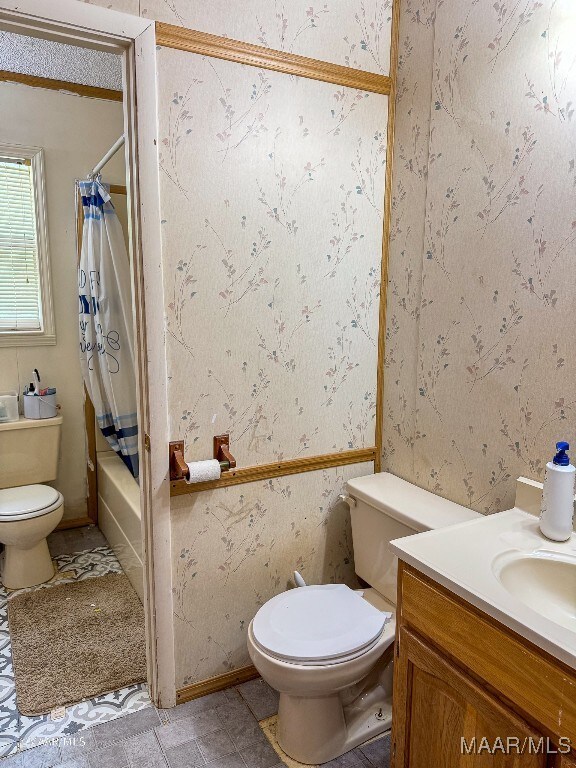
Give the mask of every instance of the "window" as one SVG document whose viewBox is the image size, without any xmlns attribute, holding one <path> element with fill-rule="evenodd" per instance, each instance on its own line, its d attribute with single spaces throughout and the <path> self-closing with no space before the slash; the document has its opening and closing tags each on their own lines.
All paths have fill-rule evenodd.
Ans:
<svg viewBox="0 0 576 768">
<path fill-rule="evenodd" d="M 39 148 L 0 144 L 0 346 L 55 344 L 55 335 L 48 261 L 44 185 L 43 151 Z"/>
</svg>

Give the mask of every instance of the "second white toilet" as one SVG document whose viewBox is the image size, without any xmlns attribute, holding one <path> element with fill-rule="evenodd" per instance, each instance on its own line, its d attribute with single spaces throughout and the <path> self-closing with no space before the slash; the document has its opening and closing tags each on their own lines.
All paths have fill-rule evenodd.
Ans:
<svg viewBox="0 0 576 768">
<path fill-rule="evenodd" d="M 17 421 L 0 424 L 0 542 L 5 545 L 1 560 L 0 580 L 7 589 L 20 589 L 46 582 L 54 576 L 54 569 L 46 538 L 56 527 L 62 518 L 64 501 L 61 493 L 52 487 L 42 484 L 56 480 L 62 421 L 62 416 L 38 420 L 21 418 Z"/>
<path fill-rule="evenodd" d="M 277 734 L 279 745 L 287 755 L 304 764 L 319 764 L 335 758 L 388 729 L 391 725 L 392 669 L 392 650 L 394 641 L 397 562 L 388 545 L 391 540 L 423 531 L 460 523 L 478 516 L 475 512 L 434 495 L 388 473 L 380 473 L 348 481 L 348 501 L 351 510 L 352 532 L 356 574 L 372 587 L 357 592 L 342 584 L 299 587 L 277 595 L 260 608 L 248 630 L 248 648 L 252 661 L 264 680 L 280 693 Z"/>
</svg>

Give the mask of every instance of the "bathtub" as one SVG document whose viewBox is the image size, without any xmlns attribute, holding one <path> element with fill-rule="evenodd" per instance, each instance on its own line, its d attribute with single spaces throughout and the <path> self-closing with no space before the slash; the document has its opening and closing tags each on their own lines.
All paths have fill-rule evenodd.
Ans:
<svg viewBox="0 0 576 768">
<path fill-rule="evenodd" d="M 141 600 L 143 602 L 143 577 L 141 515 L 139 486 L 123 462 L 113 451 L 97 452 L 98 512 L 98 525 L 117 557 L 123 569 Z"/>
</svg>

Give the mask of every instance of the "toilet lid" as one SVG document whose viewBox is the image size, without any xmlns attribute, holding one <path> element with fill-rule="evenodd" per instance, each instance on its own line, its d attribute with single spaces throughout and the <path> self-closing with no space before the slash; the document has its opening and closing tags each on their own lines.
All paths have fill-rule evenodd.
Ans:
<svg viewBox="0 0 576 768">
<path fill-rule="evenodd" d="M 319 661 L 332 659 L 359 651 L 374 642 L 382 632 L 388 614 L 379 611 L 346 585 L 332 584 L 296 588 L 277 595 L 259 609 L 252 623 L 254 637 L 262 648 L 278 658 L 294 661 Z"/>
<path fill-rule="evenodd" d="M 20 520 L 24 516 L 29 516 L 33 513 L 40 512 L 56 503 L 59 499 L 60 495 L 58 491 L 50 486 L 37 484 L 33 485 L 23 486 L 0 490 L 0 519 L 15 519 L 17 516 Z"/>
</svg>

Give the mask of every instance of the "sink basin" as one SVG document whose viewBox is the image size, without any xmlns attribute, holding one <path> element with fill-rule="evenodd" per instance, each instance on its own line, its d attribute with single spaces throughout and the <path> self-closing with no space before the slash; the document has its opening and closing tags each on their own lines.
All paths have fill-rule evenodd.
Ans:
<svg viewBox="0 0 576 768">
<path fill-rule="evenodd" d="M 523 553 L 516 551 L 501 553 L 493 562 L 493 572 L 507 591 L 537 613 L 570 630 L 576 632 L 576 557 L 542 550 L 530 553 Z"/>
</svg>

